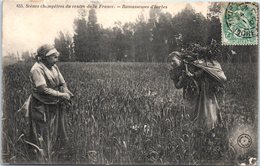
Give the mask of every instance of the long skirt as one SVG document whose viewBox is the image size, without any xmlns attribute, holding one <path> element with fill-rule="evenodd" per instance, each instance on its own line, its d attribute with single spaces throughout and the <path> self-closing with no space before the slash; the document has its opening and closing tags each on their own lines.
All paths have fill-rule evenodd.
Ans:
<svg viewBox="0 0 260 166">
<path fill-rule="evenodd" d="M 191 144 L 193 151 L 193 156 L 196 160 L 203 161 L 216 160 L 214 159 L 219 158 L 220 153 L 219 152 L 223 149 L 222 145 L 226 145 L 224 139 L 223 134 L 225 132 L 221 126 L 222 118 L 220 113 L 220 109 L 213 89 L 210 83 L 207 79 L 203 79 L 205 80 L 200 80 L 199 89 L 198 95 L 197 93 L 192 93 L 186 102 L 186 110 L 189 114 L 191 118 L 192 140 Z M 221 147 L 220 150 L 216 150 L 213 146 Z"/>
<path fill-rule="evenodd" d="M 29 116 L 30 120 L 30 135 L 31 149 L 33 149 L 34 154 L 36 161 L 46 163 L 54 162 L 60 148 L 67 142 L 67 138 L 65 126 L 65 119 L 64 112 L 61 108 L 61 104 L 45 104 L 36 99 L 33 96 L 30 105 L 30 112 Z"/>
<path fill-rule="evenodd" d="M 199 128 L 208 131 L 215 128 L 217 126 L 221 123 L 222 119 L 220 112 L 220 110 L 216 96 L 212 88 L 208 79 L 203 79 L 205 80 L 200 80 L 199 91 L 198 95 L 191 92 L 190 91 L 189 97 L 185 100 L 186 110 L 190 117 L 193 122 L 193 127 L 195 128 Z"/>
</svg>

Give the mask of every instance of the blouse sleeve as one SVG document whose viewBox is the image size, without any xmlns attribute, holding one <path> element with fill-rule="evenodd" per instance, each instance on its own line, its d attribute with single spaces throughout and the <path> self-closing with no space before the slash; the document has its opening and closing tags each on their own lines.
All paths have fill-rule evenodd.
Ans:
<svg viewBox="0 0 260 166">
<path fill-rule="evenodd" d="M 55 97 L 60 95 L 60 92 L 55 90 L 51 88 L 48 88 L 47 85 L 45 78 L 42 72 L 41 72 L 37 70 L 33 70 L 31 73 L 31 80 L 33 83 L 36 89 L 39 93 L 41 93 L 52 96 L 56 96 Z"/>
<path fill-rule="evenodd" d="M 31 80 L 36 88 L 40 86 L 46 85 L 47 86 L 45 78 L 43 74 L 42 72 L 41 74 L 41 72 L 37 70 L 33 70 L 31 73 Z"/>
<path fill-rule="evenodd" d="M 44 85 L 37 87 L 37 91 L 45 94 L 48 95 L 56 97 L 59 97 L 61 95 L 59 91 L 54 90 L 50 88 L 46 88 L 48 87 Z"/>
</svg>

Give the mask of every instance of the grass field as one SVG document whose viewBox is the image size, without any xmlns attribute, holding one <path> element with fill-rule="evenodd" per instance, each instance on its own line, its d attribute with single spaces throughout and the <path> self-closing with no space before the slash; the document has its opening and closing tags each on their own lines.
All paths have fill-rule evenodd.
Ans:
<svg viewBox="0 0 260 166">
<path fill-rule="evenodd" d="M 156 163 L 167 164 L 172 163 L 176 164 L 185 163 L 224 163 L 235 160 L 239 157 L 237 153 L 229 144 L 229 133 L 238 126 L 243 124 L 252 126 L 256 134 L 257 128 L 257 64 L 222 64 L 228 80 L 225 85 L 225 92 L 219 99 L 224 121 L 226 126 L 220 129 L 216 136 L 211 139 L 207 132 L 190 130 L 192 125 L 188 118 L 183 114 L 182 97 L 182 91 L 175 88 L 168 75 L 166 64 L 130 63 L 59 63 L 58 65 L 69 87 L 75 96 L 72 101 L 72 106 L 67 108 L 67 123 L 70 142 L 68 146 L 69 152 L 63 156 L 60 162 L 83 163 Z M 4 137 L 7 141 L 4 150 L 9 153 L 5 156 L 5 161 L 12 163 L 21 163 L 28 162 L 26 149 L 22 143 L 22 132 L 28 128 L 23 116 L 14 114 L 22 105 L 30 93 L 30 83 L 28 77 L 32 64 L 22 64 L 11 65 L 4 68 L 3 79 L 4 131 Z M 244 155 L 253 157 L 257 155 L 257 147 L 254 147 Z M 204 149 L 198 149 L 199 144 L 195 142 L 200 139 Z"/>
</svg>

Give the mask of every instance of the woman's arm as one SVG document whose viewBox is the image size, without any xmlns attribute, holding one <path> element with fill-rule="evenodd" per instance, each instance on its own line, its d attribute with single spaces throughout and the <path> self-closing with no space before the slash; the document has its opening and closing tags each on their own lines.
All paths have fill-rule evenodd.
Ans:
<svg viewBox="0 0 260 166">
<path fill-rule="evenodd" d="M 47 87 L 46 85 L 42 85 L 37 87 L 36 88 L 39 93 L 40 93 L 48 95 L 55 97 L 57 97 L 62 96 L 61 92 L 55 90 Z"/>
<path fill-rule="evenodd" d="M 64 99 L 68 99 L 68 100 L 70 99 L 70 95 L 66 93 L 60 92 L 51 88 L 48 88 L 46 82 L 45 78 L 42 72 L 38 70 L 35 70 L 31 71 L 31 80 L 35 87 L 37 92 L 40 93 L 48 95 L 54 97 L 60 97 Z"/>
<path fill-rule="evenodd" d="M 183 82 L 184 78 L 183 76 L 180 76 L 177 81 L 176 79 L 174 82 L 176 88 L 179 89 L 183 88 L 184 84 L 184 80 Z"/>
<path fill-rule="evenodd" d="M 180 73 L 179 73 L 174 70 L 170 70 L 170 77 L 173 81 L 176 88 L 179 89 L 183 88 L 184 84 L 183 80 L 184 78 L 182 73 Z M 179 71 L 181 72 L 181 70 Z"/>
<path fill-rule="evenodd" d="M 189 77 L 196 77 L 197 78 L 201 76 L 204 72 L 203 70 L 199 69 L 193 72 L 191 72 L 188 70 L 186 71 L 186 75 Z"/>
<path fill-rule="evenodd" d="M 63 83 L 61 87 L 61 92 L 67 93 L 71 96 L 69 97 L 74 97 L 73 93 L 69 90 L 66 83 Z"/>
</svg>

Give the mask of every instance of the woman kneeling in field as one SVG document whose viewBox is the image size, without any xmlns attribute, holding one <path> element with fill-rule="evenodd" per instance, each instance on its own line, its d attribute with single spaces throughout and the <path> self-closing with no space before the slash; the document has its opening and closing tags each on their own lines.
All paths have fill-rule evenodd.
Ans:
<svg viewBox="0 0 260 166">
<path fill-rule="evenodd" d="M 42 45 L 37 51 L 36 62 L 31 69 L 30 74 L 30 80 L 32 84 L 32 94 L 29 99 L 29 107 L 30 133 L 30 141 L 26 142 L 31 145 L 36 153 L 36 159 L 45 162 L 51 162 L 53 158 L 53 154 L 55 155 L 58 148 L 62 143 L 64 144 L 67 140 L 65 128 L 64 110 L 61 109 L 61 101 L 68 100 L 74 95 L 68 90 L 64 79 L 58 68 L 55 63 L 58 61 L 59 52 L 52 46 L 50 45 Z"/>
<path fill-rule="evenodd" d="M 198 59 L 191 61 L 187 61 L 182 53 L 176 51 L 169 54 L 169 61 L 171 64 L 172 68 L 170 71 L 170 76 L 174 83 L 176 88 L 179 89 L 183 88 L 183 95 L 185 107 L 185 110 L 189 115 L 194 124 L 193 126 L 200 129 L 205 129 L 208 131 L 215 128 L 219 124 L 221 123 L 221 116 L 219 107 L 218 102 L 216 96 L 216 91 L 218 87 L 223 86 L 224 81 L 226 81 L 226 78 L 222 69 L 219 63 L 214 60 Z"/>
</svg>

